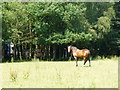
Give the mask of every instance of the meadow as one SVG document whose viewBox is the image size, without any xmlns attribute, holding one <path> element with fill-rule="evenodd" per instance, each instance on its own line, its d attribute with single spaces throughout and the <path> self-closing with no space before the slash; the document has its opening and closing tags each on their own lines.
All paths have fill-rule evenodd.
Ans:
<svg viewBox="0 0 120 90">
<path fill-rule="evenodd" d="M 50 62 L 37 62 L 39 61 L 33 62 L 28 62 L 10 63 L 4 63 L 0 64 L 0 65 L 2 68 L 2 88 L 118 88 L 118 60 L 109 59 L 107 60 L 95 60 L 91 61 L 91 67 L 88 67 L 89 63 L 87 62 L 85 66 L 83 65 L 83 61 L 79 61 L 78 64 L 80 66 L 76 67 L 75 65 L 75 61 L 68 61 Z"/>
</svg>

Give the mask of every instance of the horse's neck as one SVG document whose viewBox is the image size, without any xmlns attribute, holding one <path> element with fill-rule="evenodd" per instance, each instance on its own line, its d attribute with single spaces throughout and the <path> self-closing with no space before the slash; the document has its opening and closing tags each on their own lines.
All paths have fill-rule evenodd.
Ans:
<svg viewBox="0 0 120 90">
<path fill-rule="evenodd" d="M 76 47 L 72 47 L 72 49 L 78 49 Z"/>
<path fill-rule="evenodd" d="M 76 52 L 77 48 L 76 47 L 72 47 L 72 53 Z"/>
</svg>

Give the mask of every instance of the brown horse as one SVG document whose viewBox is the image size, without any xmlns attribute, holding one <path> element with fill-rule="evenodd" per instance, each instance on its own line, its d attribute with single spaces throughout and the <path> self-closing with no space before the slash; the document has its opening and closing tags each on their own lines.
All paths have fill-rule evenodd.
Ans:
<svg viewBox="0 0 120 90">
<path fill-rule="evenodd" d="M 90 61 L 90 51 L 87 49 L 83 49 L 81 50 L 75 47 L 70 45 L 69 47 L 68 45 L 68 52 L 72 52 L 74 59 L 75 57 L 76 62 L 76 66 L 78 66 L 78 60 L 76 59 L 81 58 L 85 59 L 84 60 L 84 66 L 88 59 L 89 61 L 89 66 L 91 66 Z"/>
</svg>

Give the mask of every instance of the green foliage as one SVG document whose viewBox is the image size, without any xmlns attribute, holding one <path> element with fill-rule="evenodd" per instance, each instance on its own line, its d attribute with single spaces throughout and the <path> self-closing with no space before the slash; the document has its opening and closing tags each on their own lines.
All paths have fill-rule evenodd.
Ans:
<svg viewBox="0 0 120 90">
<path fill-rule="evenodd" d="M 72 43 L 70 44 L 74 43 L 72 44 L 79 42 L 88 42 L 92 40 L 92 35 L 90 34 L 85 34 L 84 32 L 80 33 L 78 33 L 66 32 L 65 35 L 60 34 L 56 34 L 52 36 L 51 36 L 46 40 L 52 43 L 53 44 L 63 44 Z"/>
<path fill-rule="evenodd" d="M 33 40 L 34 42 L 43 43 L 46 41 L 48 41 L 52 43 L 56 43 L 60 44 L 65 43 L 75 43 L 79 41 L 81 42 L 84 41 L 89 41 L 88 39 L 92 40 L 92 39 L 97 37 L 100 38 L 104 36 L 104 34 L 110 31 L 110 23 L 111 25 L 110 19 L 113 15 L 115 13 L 111 13 L 111 11 L 114 11 L 112 7 L 109 7 L 113 5 L 110 3 L 43 3 L 45 2 L 37 3 L 29 3 L 25 4 L 23 3 L 19 3 L 15 2 L 17 3 L 4 3 L 3 6 L 3 22 L 5 27 L 3 33 L 4 37 L 2 38 L 5 40 L 9 39 L 13 41 L 18 40 L 25 37 L 27 33 L 33 33 L 33 37 L 37 37 L 39 39 L 33 38 Z M 97 23 L 93 26 L 91 26 L 89 22 L 95 22 Z M 29 42 L 29 41 L 24 40 L 24 42 L 30 43 Z M 94 16 L 89 16 L 91 15 L 96 15 Z M 30 37 L 31 35 L 27 36 Z M 87 7 L 90 6 L 90 8 Z M 103 8 L 104 5 L 104 10 Z M 92 12 L 97 12 L 95 13 Z M 95 19 L 92 18 L 97 18 Z M 87 33 L 88 31 L 88 35 Z"/>
<path fill-rule="evenodd" d="M 23 8 L 24 8 L 23 4 L 21 3 L 16 2 L 14 3 L 3 3 L 3 37 L 4 35 L 3 39 L 4 41 L 9 40 L 13 42 L 14 44 L 19 41 L 19 40 L 22 36 L 23 32 L 24 34 L 25 25 L 27 21 L 27 18 L 24 16 L 26 15 Z"/>
<path fill-rule="evenodd" d="M 109 50 L 114 47 L 114 44 L 118 49 L 120 43 L 118 35 L 119 31 L 116 25 L 119 25 L 119 21 L 114 23 L 112 20 L 118 18 L 117 9 L 119 5 L 119 4 L 111 2 L 106 3 L 100 2 L 102 3 L 94 2 L 96 3 L 90 2 L 91 3 L 85 2 L 73 2 L 75 3 L 68 2 L 64 2 L 64 3 L 60 2 L 56 3 L 57 2 L 36 2 L 32 3 L 32 2 L 27 3 L 13 2 L 9 2 L 7 3 L 3 3 L 2 5 L 3 9 L 2 17 L 3 29 L 2 33 L 3 35 L 2 39 L 4 42 L 9 41 L 13 42 L 15 44 L 20 44 L 18 45 L 24 44 L 28 44 L 35 45 L 39 44 L 44 45 L 66 45 L 71 44 L 79 47 L 81 48 L 83 47 L 99 49 L 100 47 L 102 52 L 105 52 L 107 50 Z M 117 33 L 115 35 L 111 34 L 113 33 Z M 108 43 L 109 39 L 110 41 L 109 46 Z M 103 51 L 102 49 L 103 47 L 104 49 Z"/>
<path fill-rule="evenodd" d="M 105 36 L 103 35 L 107 33 L 110 32 L 110 23 L 111 25 L 110 20 L 108 17 L 101 17 L 97 19 L 99 20 L 98 21 L 96 25 L 95 24 L 95 28 L 97 32 L 98 38 L 103 38 Z"/>
<path fill-rule="evenodd" d="M 86 10 L 86 18 L 88 19 L 89 23 L 94 24 L 97 22 L 98 18 L 99 18 L 104 15 L 102 14 L 108 11 L 108 8 L 113 8 L 111 7 L 115 4 L 114 3 L 102 2 L 97 3 L 99 2 L 91 2 L 89 3 L 85 3 L 87 9 Z M 110 15 L 110 13 L 114 13 L 115 12 L 110 12 L 105 14 Z"/>
</svg>

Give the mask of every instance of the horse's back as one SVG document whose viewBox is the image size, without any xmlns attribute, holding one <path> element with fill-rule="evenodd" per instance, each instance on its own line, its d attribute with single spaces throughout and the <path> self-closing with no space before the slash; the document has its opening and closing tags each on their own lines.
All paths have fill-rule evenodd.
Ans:
<svg viewBox="0 0 120 90">
<path fill-rule="evenodd" d="M 90 54 L 90 51 L 87 49 L 82 49 L 83 52 L 86 53 Z"/>
<path fill-rule="evenodd" d="M 90 53 L 91 52 L 87 49 L 81 49 L 83 50 L 76 49 L 78 50 L 74 53 L 73 53 L 75 57 L 81 58 L 86 57 L 88 57 Z"/>
</svg>

